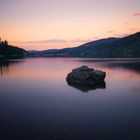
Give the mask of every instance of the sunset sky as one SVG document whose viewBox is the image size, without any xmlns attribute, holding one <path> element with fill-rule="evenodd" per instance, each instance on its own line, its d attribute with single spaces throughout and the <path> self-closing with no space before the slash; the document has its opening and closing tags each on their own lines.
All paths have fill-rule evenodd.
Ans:
<svg viewBox="0 0 140 140">
<path fill-rule="evenodd" d="M 27 50 L 40 50 L 57 48 L 72 47 L 79 45 L 92 40 L 96 40 L 101 38 L 114 37 L 121 37 L 140 31 L 140 0 L 0 0 L 0 35 L 2 39 L 8 40 L 10 44 L 25 48 Z"/>
</svg>

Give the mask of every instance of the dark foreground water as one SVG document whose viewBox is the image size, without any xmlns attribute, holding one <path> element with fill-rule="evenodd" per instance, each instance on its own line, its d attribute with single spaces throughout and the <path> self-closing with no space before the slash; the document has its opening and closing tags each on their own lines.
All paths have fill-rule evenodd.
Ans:
<svg viewBox="0 0 140 140">
<path fill-rule="evenodd" d="M 36 58 L 30 59 L 16 60 L 0 64 L 0 140 L 140 140 L 140 59 L 97 59 L 60 58 Z M 104 86 L 100 86 L 96 89 L 69 86 L 65 80 L 67 73 L 73 69 L 81 65 L 85 65 L 106 71 L 107 75 Z"/>
</svg>

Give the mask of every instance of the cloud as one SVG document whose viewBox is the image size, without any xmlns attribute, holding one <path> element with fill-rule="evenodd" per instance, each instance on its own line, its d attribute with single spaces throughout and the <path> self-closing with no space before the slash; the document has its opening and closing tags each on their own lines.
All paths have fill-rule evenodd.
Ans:
<svg viewBox="0 0 140 140">
<path fill-rule="evenodd" d="M 58 44 L 69 43 L 83 43 L 91 41 L 92 40 L 86 39 L 75 39 L 71 40 L 61 39 L 51 39 L 47 40 L 35 41 L 18 42 L 20 43 L 33 44 L 56 44 L 54 43 Z"/>
<path fill-rule="evenodd" d="M 96 36 L 92 38 L 96 40 L 98 39 L 100 39 Z"/>
<path fill-rule="evenodd" d="M 128 25 L 128 22 L 124 22 L 125 25 Z"/>
<path fill-rule="evenodd" d="M 108 33 L 114 33 L 114 31 L 113 30 L 109 30 L 109 31 L 106 32 Z"/>
<path fill-rule="evenodd" d="M 46 43 L 44 44 L 49 43 L 66 43 L 67 41 L 68 40 L 60 39 L 49 39 L 51 40 L 47 40 L 33 41 L 28 41 L 25 43 L 32 43 L 30 44 L 35 43 L 40 43 L 38 44 Z"/>
<path fill-rule="evenodd" d="M 70 40 L 70 42 L 75 43 L 79 43 L 82 42 L 80 43 L 84 42 L 88 42 L 92 40 L 86 39 L 76 39 L 74 40 Z"/>
<path fill-rule="evenodd" d="M 121 38 L 129 36 L 129 34 L 114 34 L 115 37 Z"/>
<path fill-rule="evenodd" d="M 134 13 L 133 16 L 140 16 L 140 12 L 136 12 L 138 13 Z"/>
<path fill-rule="evenodd" d="M 136 30 L 136 28 L 130 28 L 130 31 L 132 31 Z"/>
</svg>

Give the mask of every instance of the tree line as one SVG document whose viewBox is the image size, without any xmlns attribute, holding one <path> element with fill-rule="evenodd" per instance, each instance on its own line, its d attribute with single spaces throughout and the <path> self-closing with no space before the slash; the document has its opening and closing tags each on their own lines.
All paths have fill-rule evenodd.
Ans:
<svg viewBox="0 0 140 140">
<path fill-rule="evenodd" d="M 0 37 L 0 59 L 5 59 L 16 58 L 20 58 L 25 56 L 26 51 L 23 49 L 19 48 L 15 46 L 9 45 L 7 40 L 2 41 Z"/>
<path fill-rule="evenodd" d="M 3 44 L 5 46 L 6 45 L 7 46 L 8 45 L 8 41 L 6 40 L 2 41 L 1 37 L 0 39 L 0 43 L 3 47 Z"/>
</svg>

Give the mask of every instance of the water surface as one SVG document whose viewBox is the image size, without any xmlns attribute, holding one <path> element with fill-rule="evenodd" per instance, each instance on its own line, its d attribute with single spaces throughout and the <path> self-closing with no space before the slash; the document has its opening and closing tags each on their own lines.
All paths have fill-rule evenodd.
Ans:
<svg viewBox="0 0 140 140">
<path fill-rule="evenodd" d="M 140 59 L 92 59 L 70 58 L 34 58 L 32 59 L 13 60 L 4 63 L 0 63 L 0 135 L 0 139 L 5 140 L 16 140 L 14 139 L 23 140 L 64 140 L 62 139 L 71 140 L 88 140 L 92 139 L 99 140 L 140 140 Z M 65 79 L 68 73 L 74 68 L 81 66 L 82 65 L 86 65 L 95 69 L 106 71 L 107 75 L 105 81 L 105 86 L 94 89 L 88 89 L 84 90 L 78 87 L 69 86 Z"/>
</svg>

